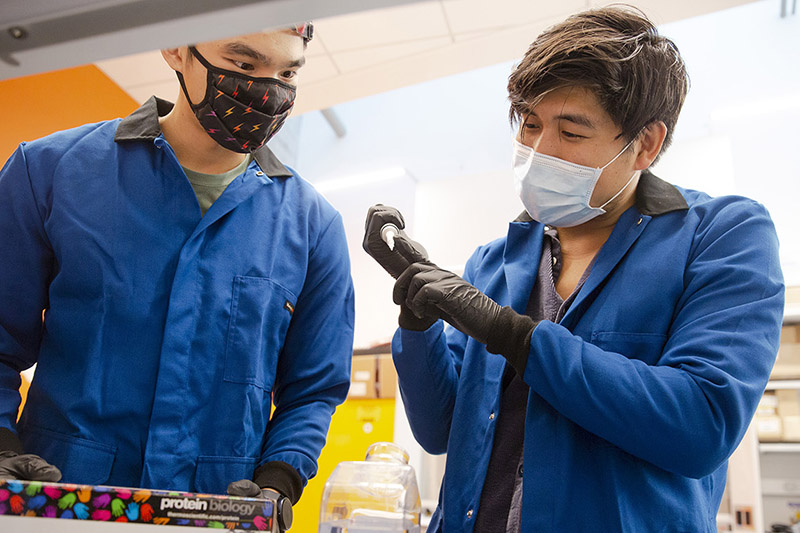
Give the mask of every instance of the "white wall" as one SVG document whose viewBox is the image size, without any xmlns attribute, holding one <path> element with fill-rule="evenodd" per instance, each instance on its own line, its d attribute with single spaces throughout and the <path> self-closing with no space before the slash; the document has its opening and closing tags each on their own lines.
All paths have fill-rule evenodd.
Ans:
<svg viewBox="0 0 800 533">
<path fill-rule="evenodd" d="M 675 143 L 654 170 L 672 182 L 716 194 L 740 194 L 762 202 L 769 210 L 775 223 L 781 243 L 781 256 L 786 282 L 790 285 L 800 285 L 800 219 L 797 202 L 800 197 L 800 41 L 800 14 L 780 19 L 780 2 L 772 0 L 759 2 L 697 18 L 665 25 L 660 29 L 677 43 L 687 63 L 692 82 L 692 86 L 675 133 Z"/>
<path fill-rule="evenodd" d="M 390 204 L 398 208 L 401 212 L 409 214 L 409 232 L 413 235 L 415 228 L 413 218 L 415 211 L 415 183 L 410 177 L 406 176 L 393 181 L 360 188 L 357 195 L 348 189 L 325 193 L 326 197 L 334 204 L 343 216 L 351 260 L 351 265 L 355 288 L 355 306 L 356 310 L 355 347 L 359 348 L 390 342 L 393 333 L 397 326 L 398 311 L 392 302 L 392 292 L 394 281 L 374 260 L 363 251 L 362 244 L 366 214 L 369 207 L 377 203 Z"/>
</svg>

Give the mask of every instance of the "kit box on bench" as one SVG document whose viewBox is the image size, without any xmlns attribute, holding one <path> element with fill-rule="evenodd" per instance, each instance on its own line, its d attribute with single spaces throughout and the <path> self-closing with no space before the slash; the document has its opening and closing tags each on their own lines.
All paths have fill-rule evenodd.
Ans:
<svg viewBox="0 0 800 533">
<path fill-rule="evenodd" d="M 275 523 L 275 501 L 269 499 L 251 498 L 170 491 L 10 480 L 0 480 L 0 515 L 31 516 L 83 520 L 144 523 L 152 524 L 233 529 L 244 529 L 254 531 L 277 531 Z"/>
</svg>

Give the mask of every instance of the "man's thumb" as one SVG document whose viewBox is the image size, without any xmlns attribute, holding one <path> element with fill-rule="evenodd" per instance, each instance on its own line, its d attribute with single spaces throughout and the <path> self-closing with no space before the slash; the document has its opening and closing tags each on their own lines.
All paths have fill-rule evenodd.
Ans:
<svg viewBox="0 0 800 533">
<path fill-rule="evenodd" d="M 424 247 L 419 243 L 410 239 L 405 235 L 401 233 L 395 237 L 394 242 L 395 250 L 410 263 L 424 262 L 428 262 L 428 254 Z"/>
</svg>

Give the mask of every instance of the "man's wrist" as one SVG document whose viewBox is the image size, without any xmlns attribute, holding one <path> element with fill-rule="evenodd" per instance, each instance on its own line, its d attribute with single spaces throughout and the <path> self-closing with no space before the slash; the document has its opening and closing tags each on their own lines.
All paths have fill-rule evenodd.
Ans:
<svg viewBox="0 0 800 533">
<path fill-rule="evenodd" d="M 261 493 L 263 497 L 277 500 L 282 497 L 286 497 L 279 491 L 271 487 L 261 487 Z"/>
<path fill-rule="evenodd" d="M 292 504 L 296 504 L 302 494 L 303 488 L 303 482 L 299 473 L 290 465 L 282 461 L 270 461 L 260 466 L 255 470 L 253 480 L 259 487 L 276 491 L 290 500 Z"/>
<path fill-rule="evenodd" d="M 519 376 L 523 376 L 529 355 L 531 336 L 538 322 L 526 315 L 520 315 L 506 305 L 501 308 L 500 312 L 495 319 L 493 326 L 489 332 L 486 345 L 488 352 L 504 356 L 512 366 Z"/>
<path fill-rule="evenodd" d="M 400 305 L 400 314 L 398 320 L 398 325 L 404 329 L 414 331 L 424 331 L 431 327 L 438 319 L 434 318 L 432 319 L 427 317 L 421 318 L 416 317 L 410 309 L 405 305 Z"/>
</svg>

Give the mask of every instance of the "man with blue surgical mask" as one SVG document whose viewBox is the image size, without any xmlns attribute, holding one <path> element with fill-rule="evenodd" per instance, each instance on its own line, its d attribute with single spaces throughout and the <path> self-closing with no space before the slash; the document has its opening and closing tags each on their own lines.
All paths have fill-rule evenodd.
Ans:
<svg viewBox="0 0 800 533">
<path fill-rule="evenodd" d="M 300 25 L 163 50 L 162 55 L 179 79 L 181 89 L 175 104 L 153 97 L 127 118 L 91 124 L 20 144 L 0 174 L 0 478 L 135 487 L 252 496 L 264 495 L 297 502 L 308 479 L 314 476 L 334 408 L 345 399 L 349 386 L 354 317 L 354 296 L 342 216 L 298 174 L 281 163 L 266 144 L 289 116 L 312 25 Z M 18 423 L 20 371 L 38 364 Z"/>
<path fill-rule="evenodd" d="M 517 129 L 513 152 L 513 176 L 525 211 L 509 225 L 508 235 L 480 247 L 467 262 L 463 278 L 432 264 L 423 247 L 406 236 L 401 213 L 378 204 L 368 212 L 363 248 L 397 279 L 392 297 L 401 310 L 392 349 L 406 412 L 416 439 L 429 453 L 447 453 L 447 465 L 430 532 L 692 531 L 712 533 L 726 481 L 727 460 L 744 435 L 766 384 L 776 355 L 782 319 L 784 289 L 774 227 L 764 206 L 743 197 L 714 197 L 665 182 L 648 170 L 669 144 L 688 88 L 688 76 L 677 48 L 639 12 L 622 6 L 578 13 L 540 34 L 509 78 L 510 115 Z M 390 249 L 380 236 L 387 223 L 400 228 Z"/>
</svg>

